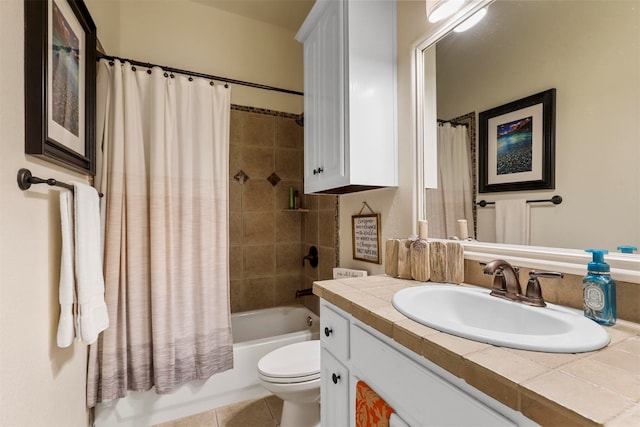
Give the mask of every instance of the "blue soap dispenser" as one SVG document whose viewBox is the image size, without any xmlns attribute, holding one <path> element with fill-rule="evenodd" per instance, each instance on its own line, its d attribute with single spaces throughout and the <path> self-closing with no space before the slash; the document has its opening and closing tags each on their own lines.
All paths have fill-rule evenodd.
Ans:
<svg viewBox="0 0 640 427">
<path fill-rule="evenodd" d="M 616 289 L 614 281 L 609 274 L 610 268 L 608 264 L 604 262 L 604 256 L 609 251 L 600 249 L 588 249 L 585 251 L 593 254 L 593 261 L 588 264 L 588 271 L 583 280 L 583 289 L 584 315 L 600 324 L 608 326 L 614 325 L 616 321 Z"/>
<path fill-rule="evenodd" d="M 627 253 L 631 254 L 638 249 L 636 248 L 638 247 L 627 245 L 623 246 L 618 246 L 617 249 L 622 253 Z"/>
</svg>

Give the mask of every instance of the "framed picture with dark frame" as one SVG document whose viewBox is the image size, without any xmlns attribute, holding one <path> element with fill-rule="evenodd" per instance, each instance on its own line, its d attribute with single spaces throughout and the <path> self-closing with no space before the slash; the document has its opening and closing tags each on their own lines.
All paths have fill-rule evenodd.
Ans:
<svg viewBox="0 0 640 427">
<path fill-rule="evenodd" d="M 555 101 L 556 89 L 550 89 L 479 113 L 479 193 L 511 191 L 551 189 L 555 189 Z"/>
<path fill-rule="evenodd" d="M 352 216 L 352 259 L 357 260 L 380 264 L 382 263 L 381 258 L 382 253 L 381 248 L 381 215 L 376 213 L 368 214 L 360 214 Z"/>
<path fill-rule="evenodd" d="M 95 110 L 96 76 L 96 27 L 83 0 L 24 0 L 25 36 L 25 152 L 90 175 L 95 175 Z"/>
</svg>

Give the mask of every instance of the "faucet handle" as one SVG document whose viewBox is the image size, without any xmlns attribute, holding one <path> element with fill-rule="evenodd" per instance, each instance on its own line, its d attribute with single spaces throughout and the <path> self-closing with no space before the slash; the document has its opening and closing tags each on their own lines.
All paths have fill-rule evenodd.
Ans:
<svg viewBox="0 0 640 427">
<path fill-rule="evenodd" d="M 563 278 L 564 274 L 560 272 L 546 272 L 532 271 L 529 273 L 530 277 L 544 277 L 557 278 L 555 277 Z"/>
<path fill-rule="evenodd" d="M 545 272 L 531 271 L 529 274 L 529 280 L 527 286 L 525 295 L 521 297 L 521 301 L 526 304 L 539 307 L 545 307 L 546 305 L 543 299 L 540 285 L 537 277 L 562 278 L 565 274 L 558 272 Z"/>
</svg>

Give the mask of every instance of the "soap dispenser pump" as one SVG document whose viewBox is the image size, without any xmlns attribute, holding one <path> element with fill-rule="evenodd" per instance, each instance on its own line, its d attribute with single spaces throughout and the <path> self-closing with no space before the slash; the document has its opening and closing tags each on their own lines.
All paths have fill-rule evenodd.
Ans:
<svg viewBox="0 0 640 427">
<path fill-rule="evenodd" d="M 616 287 L 615 282 L 609 274 L 610 268 L 608 264 L 604 262 L 604 256 L 609 251 L 601 249 L 588 249 L 585 251 L 593 254 L 593 261 L 588 263 L 588 271 L 583 280 L 583 289 L 584 315 L 602 325 L 610 326 L 616 324 Z"/>
</svg>

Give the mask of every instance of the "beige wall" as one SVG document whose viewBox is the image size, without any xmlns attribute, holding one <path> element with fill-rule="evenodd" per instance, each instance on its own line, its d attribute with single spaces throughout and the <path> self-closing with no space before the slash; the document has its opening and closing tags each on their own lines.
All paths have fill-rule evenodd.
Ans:
<svg viewBox="0 0 640 427">
<path fill-rule="evenodd" d="M 193 71 L 299 91 L 303 91 L 303 76 L 302 45 L 295 41 L 293 31 L 222 11 L 197 3 L 186 0 L 86 0 L 98 28 L 98 36 L 108 54 Z M 304 99 L 300 96 L 232 85 L 232 103 L 298 114 L 302 112 Z"/>
<path fill-rule="evenodd" d="M 56 330 L 59 311 L 57 287 L 59 274 L 60 236 L 58 191 L 42 185 L 33 187 L 24 193 L 16 185 L 16 171 L 22 167 L 30 168 L 37 177 L 52 177 L 67 181 L 84 179 L 52 164 L 26 157 L 24 153 L 23 0 L 1 0 L 0 5 L 0 116 L 0 246 L 0 426 L 87 426 L 88 414 L 85 408 L 86 347 L 78 343 L 68 349 L 58 349 L 56 345 Z"/>
</svg>

